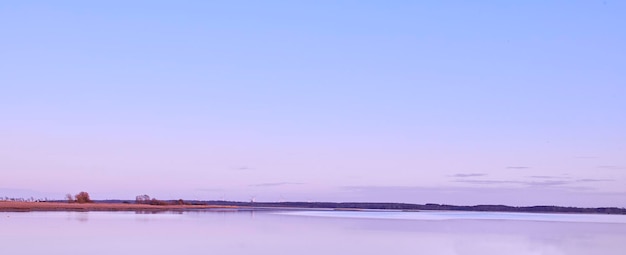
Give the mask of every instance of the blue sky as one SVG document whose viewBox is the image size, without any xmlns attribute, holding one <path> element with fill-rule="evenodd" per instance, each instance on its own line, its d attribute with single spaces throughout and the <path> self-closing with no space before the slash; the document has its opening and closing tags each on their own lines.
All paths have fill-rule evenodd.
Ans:
<svg viewBox="0 0 626 255">
<path fill-rule="evenodd" d="M 625 4 L 618 1 L 440 1 L 428 3 L 409 1 L 134 1 L 80 2 L 11 1 L 0 3 L 0 135 L 0 193 L 56 196 L 86 190 L 95 198 L 131 198 L 144 193 L 163 198 L 223 199 L 248 200 L 382 201 L 457 203 L 546 204 L 594 206 L 624 206 L 626 179 L 626 77 L 622 69 L 626 64 Z"/>
</svg>

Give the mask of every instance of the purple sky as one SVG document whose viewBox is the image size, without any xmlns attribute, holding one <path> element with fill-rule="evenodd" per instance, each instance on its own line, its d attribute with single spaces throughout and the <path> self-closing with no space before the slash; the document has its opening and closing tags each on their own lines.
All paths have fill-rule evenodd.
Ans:
<svg viewBox="0 0 626 255">
<path fill-rule="evenodd" d="M 530 1 L 511 3 L 451 1 L 446 3 L 317 1 L 305 3 L 275 1 L 225 2 L 108 1 L 102 3 L 17 1 L 0 5 L 0 196 L 13 196 L 62 198 L 64 194 L 86 190 L 96 199 L 116 198 L 131 199 L 143 193 L 159 198 L 213 199 L 275 201 L 384 201 L 424 203 L 605 206 L 626 207 L 626 62 L 624 18 L 626 4 L 618 1 Z"/>
</svg>

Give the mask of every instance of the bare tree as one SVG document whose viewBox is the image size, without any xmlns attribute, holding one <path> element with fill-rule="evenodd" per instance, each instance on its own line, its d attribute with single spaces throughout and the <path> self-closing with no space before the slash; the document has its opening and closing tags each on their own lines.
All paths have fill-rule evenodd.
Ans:
<svg viewBox="0 0 626 255">
<path fill-rule="evenodd" d="M 136 196 L 136 203 L 139 204 L 149 204 L 151 199 L 149 195 L 143 194 L 145 195 L 140 195 Z"/>
<path fill-rule="evenodd" d="M 70 194 L 69 193 L 65 195 L 65 197 L 68 203 L 72 203 L 75 202 L 74 197 Z"/>
<path fill-rule="evenodd" d="M 90 198 L 88 193 L 83 191 L 82 191 L 75 196 L 75 200 L 79 203 L 93 203 L 93 202 Z"/>
</svg>

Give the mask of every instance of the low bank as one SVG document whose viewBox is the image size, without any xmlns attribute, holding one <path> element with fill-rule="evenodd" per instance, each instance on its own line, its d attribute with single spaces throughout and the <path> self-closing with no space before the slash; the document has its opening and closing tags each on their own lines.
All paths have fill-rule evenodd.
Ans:
<svg viewBox="0 0 626 255">
<path fill-rule="evenodd" d="M 204 209 L 230 209 L 239 208 L 236 206 L 214 205 L 160 205 L 138 204 L 112 203 L 74 203 L 52 202 L 26 202 L 0 201 L 0 212 L 17 212 L 40 211 L 178 211 Z"/>
</svg>

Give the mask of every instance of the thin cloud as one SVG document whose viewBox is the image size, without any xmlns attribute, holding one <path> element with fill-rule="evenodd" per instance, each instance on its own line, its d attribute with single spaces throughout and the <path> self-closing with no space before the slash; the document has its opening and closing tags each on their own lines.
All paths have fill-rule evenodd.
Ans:
<svg viewBox="0 0 626 255">
<path fill-rule="evenodd" d="M 572 183 L 571 181 L 557 180 L 549 180 L 545 181 L 538 181 L 524 182 L 523 184 L 530 186 L 554 186 L 571 184 Z"/>
<path fill-rule="evenodd" d="M 626 170 L 626 167 L 625 166 L 609 165 L 602 165 L 597 167 L 597 168 L 603 169 L 620 170 Z"/>
<path fill-rule="evenodd" d="M 614 204 L 626 195 L 626 192 L 609 193 L 599 192 L 592 187 L 562 185 L 530 186 L 516 186 L 480 185 L 460 187 L 455 185 L 451 186 L 425 187 L 421 186 L 341 186 L 341 190 L 347 192 L 339 194 L 352 198 L 351 200 L 365 202 L 375 200 L 394 202 L 429 203 L 465 205 L 486 204 L 504 204 L 516 206 L 549 205 L 574 206 L 589 206 L 600 207 Z"/>
<path fill-rule="evenodd" d="M 481 173 L 460 173 L 449 176 L 451 177 L 461 178 L 474 177 L 480 177 L 487 176 L 487 174 Z"/>
<path fill-rule="evenodd" d="M 526 186 L 551 186 L 564 185 L 573 183 L 572 181 L 556 180 L 534 181 L 524 181 L 502 180 L 456 180 L 455 182 L 463 183 L 476 184 L 487 185 L 510 184 L 514 184 Z"/>
<path fill-rule="evenodd" d="M 253 168 L 246 166 L 239 166 L 241 167 L 236 167 L 232 168 L 232 170 L 237 171 L 245 171 L 252 170 Z"/>
<path fill-rule="evenodd" d="M 533 176 L 527 176 L 528 178 L 541 179 L 570 179 L 570 177 L 560 176 L 555 176 L 539 175 L 535 175 Z"/>
<path fill-rule="evenodd" d="M 592 179 L 588 178 L 586 179 L 579 179 L 575 181 L 580 182 L 607 182 L 614 181 L 616 180 L 610 179 Z"/>
<path fill-rule="evenodd" d="M 511 169 L 520 170 L 525 169 L 529 169 L 532 167 L 524 166 L 507 166 L 506 169 Z"/>
<path fill-rule="evenodd" d="M 596 159 L 599 157 L 595 156 L 576 156 L 573 158 L 580 159 Z"/>
<path fill-rule="evenodd" d="M 257 187 L 272 187 L 290 185 L 301 185 L 306 183 L 290 182 L 277 182 L 273 183 L 267 183 L 253 184 L 248 186 Z"/>
<path fill-rule="evenodd" d="M 455 180 L 454 182 L 462 183 L 479 184 L 488 184 L 486 185 L 495 184 L 518 184 L 523 183 L 519 181 L 515 181 L 497 180 Z"/>
<path fill-rule="evenodd" d="M 566 190 L 579 191 L 593 191 L 597 190 L 597 188 L 586 186 L 566 186 L 568 187 L 562 187 L 568 189 Z"/>
<path fill-rule="evenodd" d="M 534 187 L 559 186 L 580 183 L 605 182 L 616 181 L 612 179 L 596 179 L 588 178 L 572 180 L 566 180 L 569 178 L 563 178 L 551 176 L 534 176 L 535 179 L 544 179 L 542 180 L 525 181 L 521 180 L 520 181 L 514 180 L 485 180 L 467 179 L 463 179 L 455 180 L 455 182 L 462 183 L 474 184 L 487 185 L 510 184 L 515 184 L 525 186 Z"/>
<path fill-rule="evenodd" d="M 199 188 L 195 189 L 196 191 L 207 192 L 212 192 L 223 191 L 223 189 L 217 188 Z"/>
</svg>

